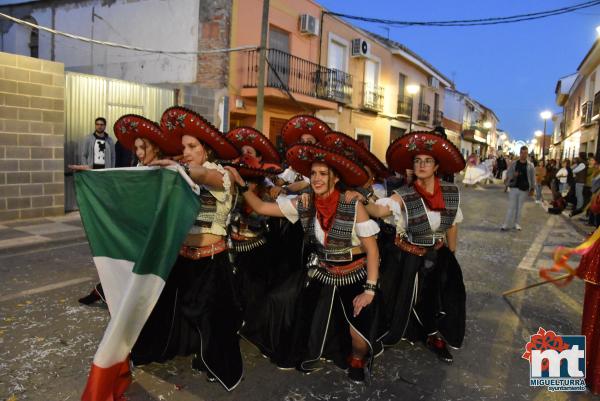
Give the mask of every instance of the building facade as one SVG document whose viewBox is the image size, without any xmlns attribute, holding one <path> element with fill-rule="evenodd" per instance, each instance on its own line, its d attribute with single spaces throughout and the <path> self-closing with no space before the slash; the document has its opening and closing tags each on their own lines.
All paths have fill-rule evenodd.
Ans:
<svg viewBox="0 0 600 401">
<path fill-rule="evenodd" d="M 429 130 L 442 123 L 444 88 L 451 86 L 450 81 L 424 60 L 401 44 L 363 30 L 327 13 L 325 9 L 311 0 L 275 0 L 270 2 L 266 81 L 263 132 L 276 142 L 284 122 L 296 113 L 313 114 L 327 122 L 333 128 L 363 141 L 382 160 L 389 143 L 410 129 Z M 254 125 L 256 120 L 256 108 L 258 68 L 258 50 L 232 54 L 230 69 L 230 125 Z M 231 47 L 256 45 L 260 40 L 262 1 L 258 0 L 233 0 Z M 405 89 L 410 85 L 417 85 L 418 93 L 411 97 Z M 240 29 L 240 20 L 244 20 L 244 30 Z"/>
<path fill-rule="evenodd" d="M 552 140 L 552 146 L 550 150 L 554 157 L 567 158 L 572 158 L 582 153 L 600 154 L 599 132 L 600 128 L 600 81 L 600 54 L 599 38 L 597 39 L 579 65 L 576 73 L 559 79 L 555 88 L 556 104 L 562 107 L 562 115 L 556 120 Z"/>
<path fill-rule="evenodd" d="M 492 155 L 497 155 L 499 148 L 498 140 L 499 136 L 497 127 L 499 120 L 495 113 L 491 109 L 484 106 L 470 97 L 466 94 L 460 92 L 453 88 L 446 88 L 444 96 L 445 98 L 445 114 L 443 120 L 447 135 L 458 147 L 465 158 L 474 153 L 481 157 L 486 157 Z"/>
<path fill-rule="evenodd" d="M 5 20 L 0 21 L 0 51 L 59 62 L 65 64 L 65 70 L 169 88 L 175 92 L 177 103 L 196 110 L 218 126 L 223 127 L 227 124 L 223 117 L 227 93 L 229 53 L 197 54 L 201 50 L 229 48 L 229 34 L 231 22 L 231 0 L 117 0 L 108 2 L 101 0 L 39 0 L 0 7 L 1 12 L 49 28 L 101 41 L 132 45 L 151 51 L 138 51 L 75 40 L 33 29 Z M 167 54 L 159 52 L 166 49 L 186 53 L 182 54 Z M 177 23 L 159 24 L 161 20 L 177 21 Z M 115 122 L 108 121 L 109 128 Z"/>
</svg>

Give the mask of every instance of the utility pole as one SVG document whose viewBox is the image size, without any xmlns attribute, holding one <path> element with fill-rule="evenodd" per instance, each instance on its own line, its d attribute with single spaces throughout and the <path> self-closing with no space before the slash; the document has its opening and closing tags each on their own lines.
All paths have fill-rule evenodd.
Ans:
<svg viewBox="0 0 600 401">
<path fill-rule="evenodd" d="M 265 77 L 266 63 L 266 53 L 269 13 L 269 0 L 263 0 L 262 24 L 261 31 L 261 39 L 259 53 L 258 79 L 256 115 L 256 123 L 255 127 L 258 131 L 263 132 L 264 98 Z"/>
</svg>

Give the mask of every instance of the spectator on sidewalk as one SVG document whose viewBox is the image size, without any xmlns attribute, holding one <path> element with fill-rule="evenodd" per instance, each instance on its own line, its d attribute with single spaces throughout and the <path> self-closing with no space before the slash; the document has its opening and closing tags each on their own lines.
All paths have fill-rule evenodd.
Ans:
<svg viewBox="0 0 600 401">
<path fill-rule="evenodd" d="M 588 171 L 588 181 L 586 181 L 586 185 L 589 189 L 590 194 L 590 198 L 588 210 L 588 224 L 594 227 L 598 227 L 600 224 L 600 169 L 599 156 L 589 158 Z"/>
<path fill-rule="evenodd" d="M 588 154 L 588 160 L 587 165 L 586 178 L 583 190 L 584 201 L 583 208 L 589 204 L 592 194 L 592 182 L 598 173 L 598 166 L 595 158 L 593 154 Z"/>
<path fill-rule="evenodd" d="M 496 173 L 495 177 L 498 179 L 502 179 L 503 172 L 507 169 L 507 162 L 503 154 L 500 154 L 497 160 L 496 161 Z"/>
<path fill-rule="evenodd" d="M 557 167 L 556 160 L 551 159 L 546 162 L 546 174 L 542 183 L 543 187 L 545 185 L 549 187 L 549 188 L 553 193 L 558 190 L 558 186 L 556 182 L 556 177 Z"/>
<path fill-rule="evenodd" d="M 568 191 L 568 179 L 572 174 L 570 171 L 570 160 L 566 159 L 562 161 L 562 166 L 557 172 L 555 177 L 558 181 L 558 191 L 561 197 L 566 195 Z"/>
<path fill-rule="evenodd" d="M 504 223 L 501 227 L 502 232 L 514 227 L 517 231 L 521 230 L 520 222 L 521 212 L 523 205 L 529 196 L 533 194 L 535 183 L 535 177 L 534 166 L 528 159 L 528 150 L 527 146 L 521 146 L 520 151 L 519 158 L 509 166 L 507 174 L 508 187 L 510 187 L 508 208 Z"/>
<path fill-rule="evenodd" d="M 542 188 L 543 182 L 546 176 L 546 169 L 543 161 L 539 161 L 535 167 L 535 203 L 541 203 L 542 199 Z"/>
<path fill-rule="evenodd" d="M 111 168 L 115 167 L 115 147 L 113 139 L 108 134 L 105 130 L 106 128 L 106 119 L 102 117 L 98 117 L 95 121 L 95 131 L 87 136 L 81 146 L 80 157 L 81 155 L 81 164 L 89 167 L 95 169 Z"/>
<path fill-rule="evenodd" d="M 586 156 L 585 152 L 580 152 L 579 157 L 575 159 L 575 167 L 573 168 L 573 172 L 575 179 L 575 195 L 577 200 L 575 208 L 571 214 L 571 216 L 581 213 L 584 206 L 584 188 L 587 176 L 587 165 Z"/>
</svg>

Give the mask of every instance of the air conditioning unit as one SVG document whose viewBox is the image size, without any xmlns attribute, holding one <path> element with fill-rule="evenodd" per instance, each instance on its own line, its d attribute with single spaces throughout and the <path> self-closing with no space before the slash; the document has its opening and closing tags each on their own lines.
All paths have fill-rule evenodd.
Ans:
<svg viewBox="0 0 600 401">
<path fill-rule="evenodd" d="M 352 39 L 351 52 L 352 57 L 366 57 L 370 56 L 370 46 L 368 42 L 364 39 L 362 38 L 355 38 L 357 39 Z"/>
<path fill-rule="evenodd" d="M 318 36 L 319 32 L 319 21 L 315 17 L 308 14 L 300 14 L 300 31 L 302 34 Z"/>
<path fill-rule="evenodd" d="M 440 81 L 436 78 L 432 76 L 431 75 L 428 79 L 428 86 L 434 89 L 439 89 L 440 83 Z"/>
</svg>

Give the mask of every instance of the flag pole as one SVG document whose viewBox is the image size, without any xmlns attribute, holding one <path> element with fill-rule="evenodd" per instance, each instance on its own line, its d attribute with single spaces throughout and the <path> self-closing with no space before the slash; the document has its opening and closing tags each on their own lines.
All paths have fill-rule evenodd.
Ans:
<svg viewBox="0 0 600 401">
<path fill-rule="evenodd" d="M 569 273 L 557 277 L 550 280 L 546 280 L 539 282 L 523 287 L 509 290 L 502 293 L 502 296 L 505 297 L 514 293 L 526 290 L 543 285 L 566 279 L 572 276 L 573 275 Z"/>
</svg>

